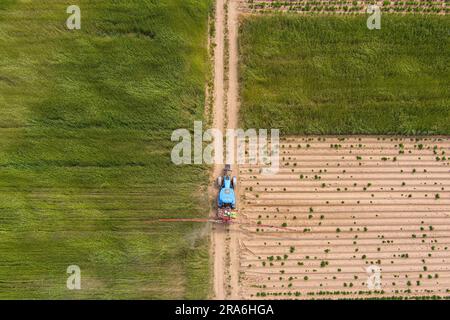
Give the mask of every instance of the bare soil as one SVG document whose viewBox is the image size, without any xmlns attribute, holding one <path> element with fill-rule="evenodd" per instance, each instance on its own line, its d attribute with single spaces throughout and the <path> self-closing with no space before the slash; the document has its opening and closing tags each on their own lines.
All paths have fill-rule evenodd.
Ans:
<svg viewBox="0 0 450 320">
<path fill-rule="evenodd" d="M 216 18 L 215 27 L 216 31 L 214 59 L 215 76 L 214 81 L 214 96 L 213 127 L 221 130 L 237 128 L 239 103 L 238 96 L 239 89 L 238 84 L 238 16 L 237 1 L 231 0 L 216 0 Z M 212 241 L 214 256 L 214 298 L 219 299 L 239 299 L 239 280 L 239 244 L 235 225 L 216 225 L 213 230 Z M 223 164 L 219 164 L 214 166 L 213 179 L 222 174 Z M 234 174 L 238 175 L 239 169 L 233 165 Z M 212 190 L 212 197 L 217 197 L 217 190 Z M 210 215 L 215 216 L 215 208 Z M 225 78 L 229 82 L 224 84 Z M 223 65 L 226 60 L 228 65 Z M 227 39 L 228 45 L 224 44 Z M 239 188 L 236 193 L 239 194 Z"/>
<path fill-rule="evenodd" d="M 448 296 L 450 286 L 450 162 L 447 157 L 450 152 L 450 137 L 414 138 L 392 137 L 291 137 L 282 141 L 280 146 L 281 168 L 276 175 L 262 175 L 258 166 L 240 165 L 241 199 L 241 238 L 244 249 L 240 253 L 243 298 L 303 298 L 388 297 Z M 369 290 L 367 267 L 372 265 L 381 267 L 382 285 L 380 290 Z"/>
</svg>

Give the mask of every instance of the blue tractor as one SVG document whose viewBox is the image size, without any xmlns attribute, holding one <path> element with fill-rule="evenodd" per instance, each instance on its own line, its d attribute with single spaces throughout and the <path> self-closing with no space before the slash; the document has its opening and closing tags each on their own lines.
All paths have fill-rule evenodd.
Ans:
<svg viewBox="0 0 450 320">
<path fill-rule="evenodd" d="M 218 177 L 217 182 L 219 189 L 220 189 L 218 199 L 218 218 L 225 222 L 231 221 L 231 220 L 236 218 L 236 215 L 234 211 L 232 211 L 236 209 L 236 197 L 235 190 L 237 186 L 237 179 L 235 176 L 231 177 L 231 165 L 226 165 L 224 170 L 224 174 Z"/>
</svg>

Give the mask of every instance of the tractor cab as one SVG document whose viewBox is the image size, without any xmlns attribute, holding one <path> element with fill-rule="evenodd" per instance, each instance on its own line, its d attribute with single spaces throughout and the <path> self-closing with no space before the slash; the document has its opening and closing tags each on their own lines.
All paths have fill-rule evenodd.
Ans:
<svg viewBox="0 0 450 320">
<path fill-rule="evenodd" d="M 223 176 L 223 183 L 220 190 L 219 194 L 218 205 L 220 208 L 225 207 L 230 207 L 234 210 L 236 206 L 236 202 L 234 188 L 231 177 L 227 176 Z"/>
<path fill-rule="evenodd" d="M 231 177 L 231 165 L 226 165 L 224 170 L 224 174 L 217 179 L 217 184 L 219 188 L 218 203 L 218 216 L 221 220 L 226 221 L 236 218 L 236 215 L 234 211 L 232 211 L 236 209 L 236 196 L 235 191 L 237 184 L 237 177 Z"/>
</svg>

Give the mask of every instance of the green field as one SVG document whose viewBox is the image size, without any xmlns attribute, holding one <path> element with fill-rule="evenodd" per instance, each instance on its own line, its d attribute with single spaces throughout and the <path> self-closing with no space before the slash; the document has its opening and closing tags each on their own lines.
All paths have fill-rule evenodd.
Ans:
<svg viewBox="0 0 450 320">
<path fill-rule="evenodd" d="M 177 167 L 170 162 L 172 129 L 193 127 L 192 121 L 204 118 L 204 88 L 208 72 L 207 29 L 212 0 L 130 0 L 124 1 L 102 0 L 85 0 L 75 1 L 81 8 L 82 30 L 68 31 L 65 26 L 67 2 L 52 0 L 28 1 L 0 0 L 0 298 L 47 298 L 51 299 L 106 298 L 158 299 L 163 298 L 206 298 L 210 291 L 209 238 L 204 225 L 188 223 L 158 223 L 154 220 L 161 217 L 206 217 L 209 205 L 205 192 L 208 176 L 206 168 L 190 166 Z M 66 268 L 73 264 L 81 267 L 81 291 L 71 291 L 66 288 Z"/>
<path fill-rule="evenodd" d="M 423 16 L 417 15 L 401 16 L 383 15 L 381 30 L 368 30 L 366 26 L 366 16 L 312 16 L 276 15 L 272 16 L 246 18 L 240 31 L 241 77 L 241 94 L 242 104 L 240 116 L 241 122 L 245 128 L 280 128 L 283 134 L 450 134 L 450 18 L 445 16 Z"/>
</svg>

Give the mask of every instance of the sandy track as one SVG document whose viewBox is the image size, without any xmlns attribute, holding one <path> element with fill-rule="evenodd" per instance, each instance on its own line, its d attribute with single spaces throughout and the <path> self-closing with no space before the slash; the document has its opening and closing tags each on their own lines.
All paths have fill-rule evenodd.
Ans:
<svg viewBox="0 0 450 320">
<path fill-rule="evenodd" d="M 228 19 L 227 23 L 229 44 L 228 49 L 229 59 L 228 57 L 229 64 L 228 68 L 229 72 L 228 77 L 229 81 L 228 86 L 227 109 L 228 119 L 228 128 L 233 129 L 238 128 L 239 100 L 238 62 L 238 33 L 239 29 L 238 12 L 238 1 L 234 0 L 228 0 Z M 239 232 L 236 232 L 238 228 L 236 225 L 232 225 L 230 235 L 229 251 L 230 257 L 230 274 L 229 283 L 230 293 L 229 298 L 235 300 L 240 298 L 239 269 Z M 239 169 L 235 164 L 234 174 L 240 179 L 239 173 Z M 237 195 L 240 195 L 239 183 L 238 182 Z M 238 206 L 240 206 L 240 202 L 238 201 Z"/>
<path fill-rule="evenodd" d="M 281 170 L 275 175 L 262 175 L 258 165 L 240 165 L 241 199 L 241 241 L 243 246 L 240 257 L 243 298 L 362 298 L 386 296 L 404 297 L 437 295 L 448 296 L 450 287 L 450 169 L 450 137 L 421 138 L 381 137 L 290 137 L 280 141 Z M 373 265 L 381 268 L 382 285 L 380 290 L 369 290 L 367 284 L 368 274 L 366 268 Z"/>
<path fill-rule="evenodd" d="M 239 90 L 238 85 L 238 5 L 236 0 L 216 0 L 215 42 L 214 63 L 215 72 L 214 81 L 214 94 L 213 127 L 221 130 L 237 128 L 239 104 L 238 94 Z M 216 225 L 213 231 L 212 242 L 214 257 L 214 298 L 219 299 L 239 299 L 239 243 L 237 227 L 233 225 L 229 226 Z M 214 167 L 213 174 L 214 178 L 222 174 L 223 164 L 219 164 Z M 233 166 L 234 174 L 238 176 L 239 171 L 237 167 Z M 213 190 L 213 196 L 217 198 L 217 190 Z M 228 60 L 228 66 L 225 66 L 224 62 Z M 225 86 L 225 78 L 229 80 Z M 215 208 L 211 215 L 215 216 Z M 239 194 L 239 188 L 236 193 Z"/>
</svg>

